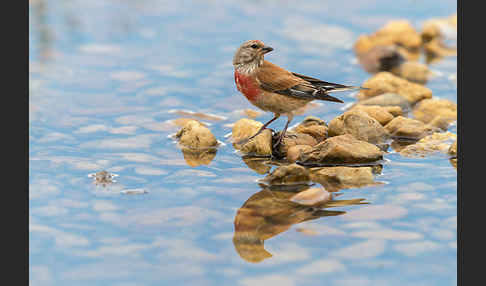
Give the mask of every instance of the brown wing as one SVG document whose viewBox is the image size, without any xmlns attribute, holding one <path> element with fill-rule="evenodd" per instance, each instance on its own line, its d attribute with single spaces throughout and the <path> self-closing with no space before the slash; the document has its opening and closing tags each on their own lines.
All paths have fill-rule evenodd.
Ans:
<svg viewBox="0 0 486 286">
<path fill-rule="evenodd" d="M 263 90 L 301 99 L 312 100 L 316 99 L 340 102 L 342 103 L 342 101 L 327 94 L 326 90 L 315 85 L 303 78 L 299 77 L 288 71 L 265 60 L 257 72 L 256 77 L 260 85 Z"/>
</svg>

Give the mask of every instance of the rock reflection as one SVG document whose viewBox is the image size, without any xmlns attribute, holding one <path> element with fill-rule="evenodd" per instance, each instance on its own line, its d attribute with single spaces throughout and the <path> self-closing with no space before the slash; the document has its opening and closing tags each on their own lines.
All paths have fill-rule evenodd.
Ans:
<svg viewBox="0 0 486 286">
<path fill-rule="evenodd" d="M 217 153 L 217 149 L 215 148 L 202 148 L 196 149 L 185 147 L 181 147 L 181 150 L 184 157 L 184 159 L 188 166 L 195 167 L 202 165 L 209 165 L 215 157 Z"/>
<path fill-rule="evenodd" d="M 273 255 L 264 249 L 264 241 L 281 233 L 287 230 L 294 224 L 300 223 L 305 221 L 317 219 L 321 217 L 342 215 L 346 211 L 332 210 L 326 210 L 326 208 L 350 205 L 366 204 L 363 199 L 337 200 L 325 201 L 324 203 L 311 206 L 301 205 L 290 200 L 295 194 L 309 189 L 310 185 L 272 186 L 260 185 L 263 189 L 249 198 L 237 212 L 234 222 L 235 232 L 234 230 L 233 242 L 235 249 L 242 259 L 248 262 L 258 263 Z"/>
</svg>

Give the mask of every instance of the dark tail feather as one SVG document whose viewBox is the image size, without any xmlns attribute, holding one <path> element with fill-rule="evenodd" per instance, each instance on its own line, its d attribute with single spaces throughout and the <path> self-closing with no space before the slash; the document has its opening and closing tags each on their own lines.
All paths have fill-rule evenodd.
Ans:
<svg viewBox="0 0 486 286">
<path fill-rule="evenodd" d="M 316 99 L 330 101 L 342 103 L 344 103 L 343 101 L 326 93 L 321 93 L 316 96 Z"/>
</svg>

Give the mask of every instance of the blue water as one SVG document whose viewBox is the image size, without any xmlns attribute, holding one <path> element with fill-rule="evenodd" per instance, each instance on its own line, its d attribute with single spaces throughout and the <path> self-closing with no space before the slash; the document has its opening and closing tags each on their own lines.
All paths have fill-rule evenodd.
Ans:
<svg viewBox="0 0 486 286">
<path fill-rule="evenodd" d="M 240 111 L 252 107 L 235 88 L 231 62 L 234 51 L 246 39 L 259 39 L 276 49 L 265 58 L 293 71 L 339 83 L 360 84 L 370 77 L 357 63 L 351 47 L 361 33 L 371 33 L 392 19 L 408 19 L 417 30 L 428 18 L 447 17 L 457 11 L 455 1 L 265 1 L 68 1 L 30 1 L 29 20 L 29 150 L 30 160 L 29 183 L 29 260 L 30 285 L 112 285 L 117 286 L 182 285 L 456 285 L 457 173 L 446 155 L 433 155 L 418 159 L 405 158 L 393 151 L 385 155 L 382 173 L 374 177 L 381 185 L 341 190 L 339 200 L 362 199 L 369 204 L 343 206 L 330 209 L 347 213 L 289 225 L 288 229 L 264 241 L 265 250 L 273 256 L 258 263 L 250 263 L 238 254 L 233 243 L 235 217 L 239 208 L 252 196 L 262 190 L 257 181 L 265 176 L 248 167 L 225 136 L 231 132 L 231 124 L 243 117 Z M 181 110 L 217 115 L 221 120 L 202 119 L 222 144 L 209 165 L 189 166 L 170 136 L 179 129 L 168 121 L 185 116 L 176 113 Z M 439 75 L 426 84 L 436 97 L 456 102 L 456 57 L 447 57 L 429 67 Z M 297 123 L 310 114 L 328 121 L 343 112 L 343 105 L 327 104 L 318 106 L 295 118 Z M 88 174 L 106 170 L 119 175 L 115 183 L 105 186 L 95 185 Z M 339 93 L 345 104 L 355 102 L 352 93 Z M 147 194 L 124 195 L 119 191 L 143 189 Z M 280 118 L 272 127 L 280 130 L 286 121 Z M 255 119 L 265 123 L 272 114 L 263 114 Z"/>
</svg>

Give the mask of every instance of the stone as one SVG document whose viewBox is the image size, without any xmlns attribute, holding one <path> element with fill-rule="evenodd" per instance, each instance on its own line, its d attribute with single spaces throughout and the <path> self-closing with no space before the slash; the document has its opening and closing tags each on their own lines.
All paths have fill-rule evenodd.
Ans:
<svg viewBox="0 0 486 286">
<path fill-rule="evenodd" d="M 179 140 L 179 144 L 191 148 L 206 148 L 213 147 L 219 145 L 215 137 L 208 128 L 204 126 L 199 122 L 194 120 L 190 120 L 176 133 L 175 137 Z"/>
<path fill-rule="evenodd" d="M 289 162 L 293 163 L 299 160 L 301 154 L 311 149 L 312 149 L 312 147 L 308 145 L 295 145 L 289 148 L 288 148 L 286 157 Z"/>
<path fill-rule="evenodd" d="M 206 126 L 207 127 L 204 123 L 200 122 L 200 121 L 193 118 L 179 118 L 171 120 L 170 121 L 171 123 L 179 127 L 183 127 L 186 123 L 192 120 L 195 121 L 199 122 L 202 126 Z"/>
<path fill-rule="evenodd" d="M 406 59 L 399 51 L 397 47 L 393 45 L 379 45 L 373 47 L 367 51 L 363 53 L 357 55 L 358 60 L 361 65 L 365 71 L 373 74 L 382 71 L 389 71 L 394 68 L 401 65 Z"/>
<path fill-rule="evenodd" d="M 376 146 L 367 142 L 359 140 L 347 133 L 346 135 L 342 135 L 331 137 L 313 147 L 312 149 L 301 154 L 300 158 L 301 158 L 300 162 L 313 164 L 317 163 L 322 164 L 330 163 L 328 164 L 363 163 L 374 162 L 383 158 L 383 152 Z"/>
<path fill-rule="evenodd" d="M 256 110 L 250 109 L 245 109 L 243 112 L 247 117 L 253 119 L 261 115 L 261 112 L 260 112 Z"/>
<path fill-rule="evenodd" d="M 265 177 L 262 181 L 270 185 L 278 185 L 297 184 L 301 184 L 306 183 L 310 180 L 309 177 L 309 170 L 302 166 L 295 164 L 288 165 L 283 165 L 278 167 L 271 173 Z"/>
<path fill-rule="evenodd" d="M 310 176 L 311 181 L 321 184 L 326 190 L 333 191 L 337 191 L 341 189 L 356 188 L 377 184 L 374 180 L 373 171 L 373 167 L 357 167 L 338 166 L 334 167 L 327 167 L 315 169 L 311 169 Z"/>
<path fill-rule="evenodd" d="M 432 97 L 432 91 L 426 87 L 416 83 L 414 83 L 396 76 L 389 72 L 379 72 L 363 83 L 362 87 L 369 88 L 360 90 L 357 96 L 358 100 L 362 100 L 386 93 L 395 93 L 405 97 L 410 104 L 414 104 L 419 101 Z"/>
<path fill-rule="evenodd" d="M 301 205 L 305 205 L 309 206 L 318 204 L 322 204 L 328 202 L 333 199 L 332 198 L 332 194 L 329 192 L 321 188 L 310 188 L 308 189 L 300 192 L 296 194 L 289 199 L 290 201 Z"/>
<path fill-rule="evenodd" d="M 446 130 L 449 124 L 457 120 L 457 104 L 445 99 L 437 99 L 427 99 L 422 101 L 415 106 L 413 111 L 413 115 L 416 119 L 429 124 L 440 128 Z"/>
<path fill-rule="evenodd" d="M 291 130 L 297 133 L 307 134 L 313 137 L 317 142 L 317 143 L 321 142 L 327 138 L 327 134 L 328 128 L 326 123 L 322 120 L 316 117 L 312 116 L 308 116 L 298 125 L 294 128 Z"/>
<path fill-rule="evenodd" d="M 201 148 L 197 149 L 182 147 L 181 150 L 183 154 L 184 158 L 184 159 L 189 166 L 194 167 L 202 165 L 209 165 L 216 155 L 218 149 L 214 148 L 205 148 L 201 149 Z"/>
<path fill-rule="evenodd" d="M 413 28 L 407 20 L 397 20 L 388 22 L 385 26 L 370 35 L 361 35 L 357 40 L 354 46 L 355 55 L 362 55 L 368 52 L 373 48 L 377 46 L 395 46 L 400 53 L 409 60 L 417 60 L 420 55 L 420 48 L 422 41 L 420 34 Z"/>
<path fill-rule="evenodd" d="M 395 105 L 395 109 L 387 107 L 384 107 L 376 105 L 354 105 L 349 111 L 353 111 L 357 110 L 365 112 L 369 116 L 373 118 L 379 122 L 382 126 L 386 125 L 389 122 L 397 115 L 392 114 L 387 110 L 391 110 L 396 114 L 401 113 L 401 108 Z"/>
<path fill-rule="evenodd" d="M 272 132 L 269 128 L 260 133 L 259 135 L 248 141 L 247 139 L 257 133 L 263 124 L 257 121 L 251 119 L 243 118 L 235 123 L 233 127 L 232 132 L 233 145 L 235 149 L 240 150 L 245 153 L 259 155 L 265 155 L 270 156 L 272 153 Z"/>
<path fill-rule="evenodd" d="M 380 123 L 375 119 L 369 116 L 366 112 L 359 110 L 350 110 L 330 121 L 328 132 L 329 137 L 347 134 L 353 135 L 356 139 L 375 144 L 383 143 L 388 137 L 388 133 Z"/>
<path fill-rule="evenodd" d="M 457 156 L 457 138 L 451 145 L 448 150 L 448 154 L 452 156 Z"/>
<path fill-rule="evenodd" d="M 420 139 L 434 132 L 439 131 L 437 127 L 434 127 L 417 120 L 401 116 L 397 116 L 384 127 L 392 137 L 402 139 Z"/>
<path fill-rule="evenodd" d="M 289 148 L 293 146 L 300 145 L 304 145 L 313 146 L 317 144 L 318 142 L 310 135 L 302 133 L 295 133 L 291 131 L 287 131 L 283 139 L 282 140 L 281 144 L 278 146 L 280 154 L 287 154 Z M 277 137 L 280 136 L 280 132 L 275 135 L 275 138 L 279 138 Z"/>
<path fill-rule="evenodd" d="M 357 105 L 375 105 L 387 107 L 392 106 L 396 106 L 400 107 L 401 111 L 401 112 L 410 110 L 411 106 L 407 99 L 404 97 L 395 93 L 385 93 L 366 99 L 362 100 L 357 103 Z M 397 115 L 401 115 L 403 114 L 399 114 Z"/>
<path fill-rule="evenodd" d="M 450 141 L 456 140 L 457 136 L 449 131 L 444 133 L 434 133 L 423 138 L 418 141 L 414 144 L 409 145 L 404 148 L 399 152 L 402 156 L 409 157 L 424 157 L 427 155 L 438 152 L 444 153 L 448 152 L 451 144 Z"/>
<path fill-rule="evenodd" d="M 389 71 L 395 75 L 405 79 L 411 82 L 417 83 L 422 85 L 426 84 L 432 73 L 431 72 L 427 65 L 418 62 L 412 61 L 407 61 L 397 66 L 389 70 Z"/>
<path fill-rule="evenodd" d="M 246 165 L 257 173 L 262 175 L 267 173 L 271 170 L 271 166 L 266 163 L 268 163 L 268 159 L 264 159 L 256 157 L 242 157 L 242 159 Z"/>
</svg>

